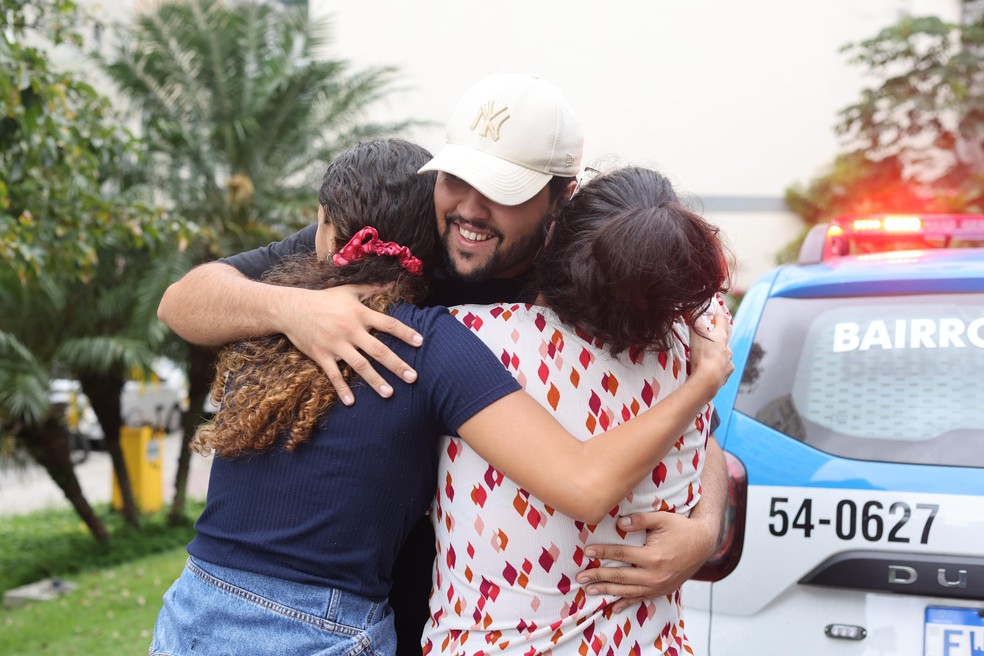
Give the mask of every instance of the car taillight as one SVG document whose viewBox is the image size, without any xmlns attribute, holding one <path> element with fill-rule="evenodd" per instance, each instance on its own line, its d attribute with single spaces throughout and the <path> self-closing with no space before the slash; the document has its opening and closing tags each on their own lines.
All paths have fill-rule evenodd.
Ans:
<svg viewBox="0 0 984 656">
<path fill-rule="evenodd" d="M 725 514 L 721 543 L 716 551 L 692 578 L 696 580 L 712 582 L 721 580 L 730 574 L 736 567 L 741 557 L 744 539 L 747 489 L 747 474 L 744 466 L 738 458 L 729 452 L 724 451 L 728 483 L 728 503 Z"/>
</svg>

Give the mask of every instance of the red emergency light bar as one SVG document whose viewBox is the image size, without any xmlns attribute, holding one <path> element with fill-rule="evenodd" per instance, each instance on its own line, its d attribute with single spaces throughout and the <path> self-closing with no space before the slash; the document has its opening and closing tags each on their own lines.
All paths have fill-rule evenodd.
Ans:
<svg viewBox="0 0 984 656">
<path fill-rule="evenodd" d="M 884 235 L 888 236 L 904 234 L 922 235 L 929 237 L 946 237 L 957 238 L 964 237 L 980 239 L 984 234 L 984 215 L 952 214 L 903 215 L 885 215 L 838 217 L 831 222 L 831 228 L 837 227 L 843 230 L 845 234 L 866 235 Z"/>
<path fill-rule="evenodd" d="M 837 217 L 828 224 L 817 224 L 810 232 L 801 247 L 799 263 L 813 263 L 844 255 L 918 249 L 950 247 L 955 242 L 963 245 L 984 246 L 984 231 L 984 215 L 958 214 L 881 214 L 877 215 L 857 215 Z"/>
<path fill-rule="evenodd" d="M 900 216 L 891 215 L 882 217 L 868 217 L 836 220 L 830 231 L 837 229 L 845 230 L 845 224 L 856 234 L 868 234 L 877 233 L 896 234 L 919 233 L 923 228 L 923 220 L 917 216 Z"/>
</svg>

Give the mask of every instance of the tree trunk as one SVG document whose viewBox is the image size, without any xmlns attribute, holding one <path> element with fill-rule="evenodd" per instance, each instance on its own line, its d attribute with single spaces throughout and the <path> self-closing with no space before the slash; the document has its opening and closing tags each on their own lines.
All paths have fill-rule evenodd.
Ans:
<svg viewBox="0 0 984 656">
<path fill-rule="evenodd" d="M 122 451 L 120 439 L 122 424 L 120 399 L 125 380 L 122 374 L 111 373 L 107 374 L 84 374 L 79 376 L 82 391 L 86 394 L 103 430 L 106 448 L 109 453 L 121 494 L 123 516 L 126 523 L 134 527 L 139 527 L 140 512 L 135 499 L 132 484 Z"/>
<path fill-rule="evenodd" d="M 198 425 L 204 421 L 202 410 L 206 399 L 210 392 L 211 385 L 215 372 L 216 353 L 214 349 L 189 344 L 189 367 L 188 375 L 189 387 L 189 408 L 182 418 L 183 439 L 175 479 L 175 492 L 168 520 L 169 525 L 176 526 L 186 522 L 185 511 L 187 496 L 187 487 L 191 458 L 190 443 Z"/>
<path fill-rule="evenodd" d="M 26 430 L 20 434 L 27 450 L 37 462 L 43 466 L 51 478 L 62 491 L 96 540 L 104 543 L 109 541 L 110 534 L 85 497 L 71 461 L 68 431 L 62 420 L 61 405 L 55 405 L 43 424 L 38 428 Z"/>
</svg>

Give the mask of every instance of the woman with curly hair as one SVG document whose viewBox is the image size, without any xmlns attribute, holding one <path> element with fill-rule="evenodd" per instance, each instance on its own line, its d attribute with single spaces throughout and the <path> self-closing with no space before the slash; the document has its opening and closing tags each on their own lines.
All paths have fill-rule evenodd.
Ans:
<svg viewBox="0 0 984 656">
<path fill-rule="evenodd" d="M 196 434 L 195 449 L 215 453 L 206 507 L 197 524 L 185 571 L 165 595 L 150 653 L 171 654 L 249 653 L 254 654 L 393 654 L 396 646 L 391 612 L 386 603 L 393 563 L 405 536 L 433 499 L 440 434 L 455 434 L 515 481 L 566 514 L 597 522 L 638 480 L 647 475 L 706 406 L 732 369 L 722 326 L 706 328 L 707 339 L 695 339 L 693 370 L 687 383 L 652 410 L 586 443 L 573 438 L 542 406 L 526 394 L 489 349 L 445 308 L 420 308 L 412 304 L 423 297 L 427 271 L 438 250 L 433 224 L 433 177 L 416 173 L 431 158 L 425 150 L 400 139 L 363 143 L 339 155 L 327 169 L 320 191 L 317 251 L 271 273 L 268 282 L 316 290 L 342 284 L 381 285 L 366 302 L 417 330 L 425 338 L 418 349 L 382 335 L 391 349 L 424 376 L 405 391 L 388 399 L 368 394 L 356 405 L 337 403 L 334 389 L 321 369 L 293 347 L 287 334 L 240 341 L 226 347 L 220 355 L 212 397 L 220 407 L 213 421 Z"/>
</svg>

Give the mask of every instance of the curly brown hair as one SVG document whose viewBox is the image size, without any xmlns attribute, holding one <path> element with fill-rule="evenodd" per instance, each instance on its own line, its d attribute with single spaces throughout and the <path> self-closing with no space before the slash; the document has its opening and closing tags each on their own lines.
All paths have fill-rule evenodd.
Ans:
<svg viewBox="0 0 984 656">
<path fill-rule="evenodd" d="M 211 422 L 199 426 L 191 446 L 196 453 L 234 457 L 267 449 L 279 442 L 289 452 L 309 438 L 319 420 L 337 400 L 337 393 L 324 371 L 280 333 L 238 341 L 220 350 L 211 395 L 219 409 Z M 362 143 L 338 156 L 325 173 L 318 199 L 340 245 L 364 226 L 377 228 L 380 238 L 407 246 L 424 263 L 425 272 L 434 261 L 437 245 L 433 200 L 434 174 L 418 176 L 417 172 L 431 157 L 426 150 L 403 140 L 391 139 Z M 409 274 L 394 256 L 369 256 L 341 267 L 312 253 L 292 257 L 263 276 L 264 283 L 318 290 L 344 284 L 387 284 L 386 291 L 363 301 L 368 307 L 381 312 L 397 301 L 415 302 L 426 292 L 426 279 Z M 347 381 L 352 375 L 351 368 L 341 367 Z"/>
</svg>

